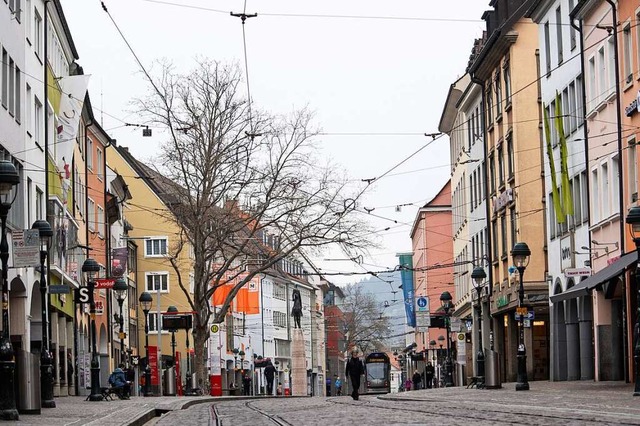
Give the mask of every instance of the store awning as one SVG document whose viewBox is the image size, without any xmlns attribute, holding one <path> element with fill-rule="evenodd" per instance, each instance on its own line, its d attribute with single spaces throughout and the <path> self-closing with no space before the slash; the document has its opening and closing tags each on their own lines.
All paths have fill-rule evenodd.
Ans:
<svg viewBox="0 0 640 426">
<path fill-rule="evenodd" d="M 636 250 L 622 255 L 618 260 L 564 292 L 551 296 L 550 300 L 554 303 L 578 297 L 587 295 L 596 287 L 618 276 L 624 272 L 626 268 L 638 260 L 638 255 Z"/>
</svg>

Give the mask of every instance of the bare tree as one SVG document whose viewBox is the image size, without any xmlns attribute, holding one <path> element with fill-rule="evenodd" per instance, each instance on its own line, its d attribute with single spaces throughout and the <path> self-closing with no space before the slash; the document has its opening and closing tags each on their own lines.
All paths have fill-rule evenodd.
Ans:
<svg viewBox="0 0 640 426">
<path fill-rule="evenodd" d="M 237 66 L 203 60 L 188 74 L 177 73 L 171 65 L 163 64 L 149 95 L 137 102 L 140 111 L 148 120 L 166 129 L 169 136 L 162 148 L 161 172 L 176 185 L 177 202 L 171 205 L 171 219 L 180 227 L 182 239 L 172 248 L 172 262 L 181 288 L 195 312 L 194 341 L 198 377 L 206 377 L 204 347 L 209 335 L 209 322 L 223 322 L 238 291 L 258 274 L 277 267 L 280 261 L 302 251 L 309 253 L 335 244 L 351 255 L 368 244 L 366 226 L 354 217 L 357 195 L 349 194 L 346 177 L 333 166 L 320 161 L 314 142 L 318 132 L 311 127 L 312 114 L 305 108 L 286 117 L 273 116 L 253 110 L 241 93 L 242 76 Z M 192 247 L 194 286 L 192 295 L 177 258 L 187 243 Z M 236 282 L 219 310 L 212 312 L 210 302 L 215 291 L 228 282 Z M 270 234 L 276 243 L 266 244 Z"/>
<path fill-rule="evenodd" d="M 353 284 L 345 287 L 345 300 L 343 309 L 345 320 L 345 328 L 347 332 L 347 348 L 356 347 L 366 354 L 371 352 L 384 350 L 386 346 L 386 340 L 390 333 L 390 322 L 388 317 L 384 315 L 382 307 L 373 294 L 364 291 L 362 284 Z"/>
</svg>

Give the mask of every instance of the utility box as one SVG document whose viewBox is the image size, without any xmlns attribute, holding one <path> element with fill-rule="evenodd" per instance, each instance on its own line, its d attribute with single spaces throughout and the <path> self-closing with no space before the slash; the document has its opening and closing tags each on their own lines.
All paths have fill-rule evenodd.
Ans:
<svg viewBox="0 0 640 426">
<path fill-rule="evenodd" d="M 171 367 L 164 370 L 163 379 L 164 377 L 164 396 L 176 396 L 176 374 L 175 367 Z"/>
</svg>

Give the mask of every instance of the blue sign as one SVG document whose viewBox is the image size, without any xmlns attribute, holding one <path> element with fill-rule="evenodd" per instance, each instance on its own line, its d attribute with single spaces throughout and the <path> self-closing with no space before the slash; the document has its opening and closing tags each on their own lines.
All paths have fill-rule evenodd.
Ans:
<svg viewBox="0 0 640 426">
<path fill-rule="evenodd" d="M 423 297 L 419 297 L 417 300 L 417 305 L 421 308 L 425 308 L 427 305 L 427 299 Z"/>
</svg>

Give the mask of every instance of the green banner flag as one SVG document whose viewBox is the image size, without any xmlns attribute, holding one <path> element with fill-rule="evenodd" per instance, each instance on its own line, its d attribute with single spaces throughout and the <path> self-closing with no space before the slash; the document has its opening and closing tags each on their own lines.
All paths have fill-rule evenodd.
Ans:
<svg viewBox="0 0 640 426">
<path fill-rule="evenodd" d="M 546 108 L 543 103 L 544 123 L 544 130 L 545 134 L 547 155 L 549 160 L 550 171 L 552 190 L 553 206 L 556 213 L 557 221 L 559 223 L 564 223 L 565 217 L 560 201 L 556 179 L 556 173 L 553 155 L 553 148 L 551 138 L 551 134 L 548 114 Z"/>
<path fill-rule="evenodd" d="M 570 185 L 568 166 L 567 162 L 568 156 L 568 150 L 564 129 L 560 94 L 556 91 L 556 103 L 555 110 L 556 127 L 558 132 L 559 138 L 561 169 L 562 208 L 566 216 L 567 215 L 573 215 L 573 206 L 572 193 Z"/>
</svg>

